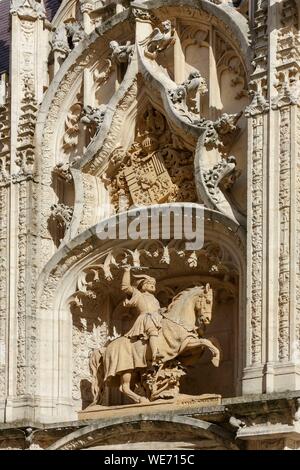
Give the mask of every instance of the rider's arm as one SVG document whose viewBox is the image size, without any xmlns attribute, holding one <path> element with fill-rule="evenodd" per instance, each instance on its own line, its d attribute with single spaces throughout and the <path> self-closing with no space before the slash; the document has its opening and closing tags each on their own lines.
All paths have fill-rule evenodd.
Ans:
<svg viewBox="0 0 300 470">
<path fill-rule="evenodd" d="M 132 295 L 134 290 L 135 289 L 131 286 L 130 271 L 130 267 L 126 267 L 124 271 L 124 272 L 121 285 L 121 290 L 128 295 Z"/>
</svg>

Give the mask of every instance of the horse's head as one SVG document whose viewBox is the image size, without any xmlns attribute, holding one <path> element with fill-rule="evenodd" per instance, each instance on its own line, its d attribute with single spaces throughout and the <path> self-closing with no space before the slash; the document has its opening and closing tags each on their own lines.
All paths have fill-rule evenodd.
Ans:
<svg viewBox="0 0 300 470">
<path fill-rule="evenodd" d="M 195 310 L 197 314 L 198 320 L 204 324 L 207 325 L 211 322 L 212 317 L 213 297 L 213 291 L 209 284 L 207 284 L 203 287 L 203 291 L 196 297 L 195 302 Z"/>
<path fill-rule="evenodd" d="M 207 325 L 211 322 L 212 317 L 213 297 L 213 291 L 209 284 L 208 284 L 186 289 L 175 297 L 169 306 L 166 316 L 176 322 L 182 324 L 184 324 L 189 328 L 195 325 L 200 326 L 200 324 Z"/>
</svg>

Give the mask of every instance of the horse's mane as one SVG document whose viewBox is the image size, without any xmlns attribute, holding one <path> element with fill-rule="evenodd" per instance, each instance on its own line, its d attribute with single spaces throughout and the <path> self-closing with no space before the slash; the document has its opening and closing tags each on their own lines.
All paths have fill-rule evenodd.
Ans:
<svg viewBox="0 0 300 470">
<path fill-rule="evenodd" d="M 185 302 L 186 298 L 191 299 L 192 296 L 197 295 L 204 294 L 204 286 L 200 285 L 200 286 L 191 287 L 186 289 L 175 296 L 169 306 L 165 315 L 168 319 L 172 317 L 173 319 L 179 315 L 179 317 L 182 317 L 182 304 Z"/>
</svg>

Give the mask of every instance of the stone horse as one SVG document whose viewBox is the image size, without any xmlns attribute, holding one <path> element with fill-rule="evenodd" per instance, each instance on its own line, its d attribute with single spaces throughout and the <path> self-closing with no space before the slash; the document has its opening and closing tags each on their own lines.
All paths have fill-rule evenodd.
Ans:
<svg viewBox="0 0 300 470">
<path fill-rule="evenodd" d="M 169 306 L 162 314 L 162 326 L 159 336 L 159 350 L 163 358 L 161 362 L 166 363 L 171 360 L 177 358 L 185 365 L 189 365 L 195 362 L 203 353 L 206 347 L 212 354 L 212 362 L 215 367 L 219 367 L 220 351 L 210 340 L 202 337 L 205 326 L 211 323 L 213 302 L 213 292 L 209 284 L 186 289 L 176 296 L 175 296 Z M 120 391 L 137 403 L 149 401 L 148 399 L 137 394 L 131 389 L 132 380 L 135 373 L 147 370 L 150 361 L 148 342 L 139 338 L 135 340 L 123 336 L 113 340 L 104 350 L 94 350 L 90 357 L 90 365 L 93 376 L 92 390 L 94 397 L 94 404 L 100 404 L 103 397 L 105 384 L 109 385 L 117 381 Z"/>
</svg>

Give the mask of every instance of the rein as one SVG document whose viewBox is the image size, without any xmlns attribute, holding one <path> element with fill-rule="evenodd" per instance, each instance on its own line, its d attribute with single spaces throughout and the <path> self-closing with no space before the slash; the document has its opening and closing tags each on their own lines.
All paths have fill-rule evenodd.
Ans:
<svg viewBox="0 0 300 470">
<path fill-rule="evenodd" d="M 195 332 L 197 331 L 196 324 L 195 326 L 192 330 L 187 328 L 184 324 L 177 322 L 174 320 L 165 315 L 165 313 L 161 312 L 160 312 L 163 318 L 170 321 L 171 322 L 181 327 L 188 332 Z"/>
</svg>

